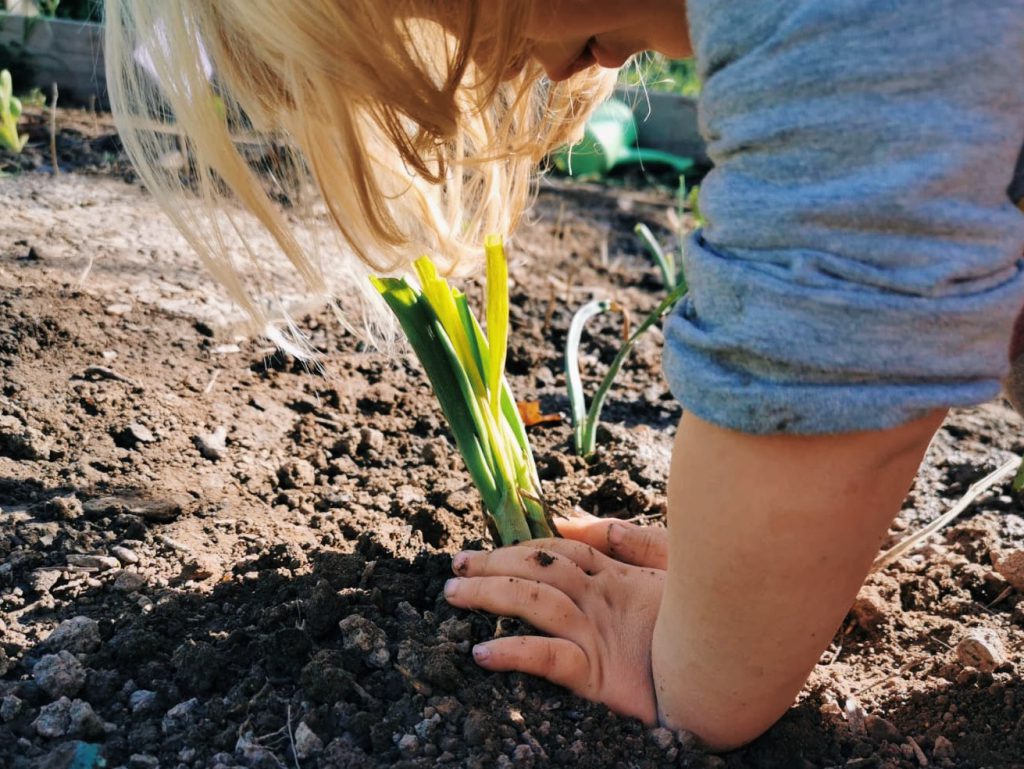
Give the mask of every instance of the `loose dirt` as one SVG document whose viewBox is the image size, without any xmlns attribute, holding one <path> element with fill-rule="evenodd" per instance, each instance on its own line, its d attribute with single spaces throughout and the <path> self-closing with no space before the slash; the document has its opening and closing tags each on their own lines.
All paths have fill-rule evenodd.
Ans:
<svg viewBox="0 0 1024 769">
<path fill-rule="evenodd" d="M 468 653 L 474 642 L 525 630 L 519 622 L 450 608 L 441 597 L 455 551 L 486 546 L 481 508 L 417 362 L 405 355 L 374 352 L 321 311 L 302 317 L 301 326 L 323 355 L 321 373 L 237 333 L 237 315 L 213 289 L 192 255 L 133 180 L 106 117 L 67 111 L 57 143 L 65 173 L 52 176 L 45 133 L 22 159 L 0 156 L 4 224 L 0 247 L 0 766 L 18 769 L 113 767 L 521 767 L 1024 767 L 1024 597 L 1012 567 L 1024 545 L 1024 510 L 1007 482 L 986 493 L 959 521 L 871 579 L 796 703 L 777 726 L 749 747 L 725 756 L 708 755 L 689 735 L 649 729 L 534 678 L 481 672 Z M 543 413 L 568 414 L 561 355 L 571 312 L 591 296 L 615 297 L 638 317 L 662 296 L 658 275 L 631 234 L 638 220 L 668 238 L 669 195 L 557 183 L 544 187 L 532 222 L 513 248 L 511 383 L 519 398 L 540 401 Z M 659 375 L 660 334 L 652 332 L 638 346 L 611 394 L 594 463 L 573 456 L 568 422 L 532 428 L 545 494 L 554 511 L 584 510 L 661 525 L 671 437 L 680 412 Z M 998 402 L 953 413 L 940 431 L 886 546 L 948 508 L 976 481 L 1024 447 L 1019 417 Z M 598 318 L 585 338 L 585 380 L 591 389 L 620 344 L 621 318 Z"/>
</svg>

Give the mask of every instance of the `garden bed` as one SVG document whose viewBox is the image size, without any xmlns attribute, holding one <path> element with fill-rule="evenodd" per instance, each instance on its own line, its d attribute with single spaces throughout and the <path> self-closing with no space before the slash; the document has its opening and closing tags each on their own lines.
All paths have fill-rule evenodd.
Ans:
<svg viewBox="0 0 1024 769">
<path fill-rule="evenodd" d="M 105 116 L 61 112 L 57 144 L 64 175 L 51 177 L 42 136 L 21 160 L 0 159 L 12 176 L 0 179 L 8 221 L 0 244 L 0 767 L 66 768 L 96 745 L 110 767 L 538 767 L 766 767 L 1024 767 L 1023 601 L 992 568 L 990 550 L 1024 547 L 1024 510 L 1007 485 L 995 488 L 922 551 L 875 575 L 793 709 L 760 741 L 725 757 L 706 755 L 689 736 L 648 729 L 533 678 L 484 673 L 471 662 L 471 643 L 523 629 L 517 622 L 449 608 L 440 595 L 453 553 L 485 536 L 481 507 L 415 361 L 369 351 L 325 314 L 313 312 L 301 324 L 324 354 L 324 376 L 231 331 L 235 313 L 212 291 L 190 252 L 131 179 Z M 560 357 L 571 312 L 592 295 L 615 297 L 639 313 L 656 305 L 660 281 L 631 233 L 638 220 L 666 235 L 671 195 L 556 183 L 542 190 L 534 218 L 513 247 L 511 381 L 519 398 L 540 400 L 546 413 L 567 413 Z M 571 454 L 569 424 L 532 429 L 545 492 L 552 506 L 661 523 L 671 436 L 680 413 L 659 375 L 659 335 L 652 333 L 638 347 L 611 394 L 596 460 L 588 466 Z M 1020 420 L 1000 402 L 954 413 L 939 433 L 887 545 L 948 507 L 975 481 L 1023 447 Z M 975 627 L 995 632 L 1007 657 L 989 673 L 963 666 L 953 648 Z M 615 320 L 605 319 L 586 340 L 591 388 L 620 343 Z"/>
</svg>

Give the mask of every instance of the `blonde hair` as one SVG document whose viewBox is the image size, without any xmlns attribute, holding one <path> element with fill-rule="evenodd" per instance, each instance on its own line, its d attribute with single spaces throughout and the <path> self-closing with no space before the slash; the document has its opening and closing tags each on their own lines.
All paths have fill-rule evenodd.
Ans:
<svg viewBox="0 0 1024 769">
<path fill-rule="evenodd" d="M 328 257 L 328 252 L 353 252 L 367 269 L 387 273 L 401 271 L 417 256 L 429 252 L 446 272 L 476 268 L 484 233 L 511 233 L 529 201 L 534 170 L 546 153 L 577 138 L 591 109 L 610 93 L 615 72 L 591 68 L 562 83 L 549 83 L 531 58 L 523 32 L 528 0 L 301 0 L 106 0 L 107 87 L 122 141 L 143 180 L 226 290 L 264 333 L 275 334 L 265 296 L 273 293 L 265 253 L 243 236 L 228 200 L 253 213 L 313 293 L 330 295 L 336 274 L 354 272 Z M 188 174 L 166 160 L 176 148 L 186 157 Z"/>
</svg>

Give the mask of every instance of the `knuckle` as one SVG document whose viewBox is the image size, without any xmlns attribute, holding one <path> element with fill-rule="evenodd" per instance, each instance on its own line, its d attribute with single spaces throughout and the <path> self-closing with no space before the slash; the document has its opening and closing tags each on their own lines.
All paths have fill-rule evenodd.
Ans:
<svg viewBox="0 0 1024 769">
<path fill-rule="evenodd" d="M 553 643 L 548 642 L 543 644 L 543 655 L 540 666 L 540 669 L 542 677 L 550 677 L 556 672 L 559 660 L 557 651 Z"/>
</svg>

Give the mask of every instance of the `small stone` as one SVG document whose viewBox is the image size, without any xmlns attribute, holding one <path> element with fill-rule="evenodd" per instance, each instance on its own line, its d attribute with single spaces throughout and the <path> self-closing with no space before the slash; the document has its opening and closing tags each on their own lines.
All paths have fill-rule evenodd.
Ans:
<svg viewBox="0 0 1024 769">
<path fill-rule="evenodd" d="M 73 696 L 80 691 L 86 680 L 86 671 L 80 662 L 69 651 L 63 650 L 56 654 L 45 655 L 33 668 L 32 674 L 35 681 L 41 689 L 54 699 Z"/>
<path fill-rule="evenodd" d="M 888 742 L 895 744 L 899 744 L 903 742 L 903 736 L 893 723 L 882 717 L 872 714 L 868 714 L 864 720 L 865 728 L 869 737 L 877 743 Z"/>
<path fill-rule="evenodd" d="M 294 733 L 295 752 L 296 756 L 299 760 L 303 760 L 320 753 L 323 749 L 323 744 L 321 740 L 303 720 L 297 726 Z"/>
<path fill-rule="evenodd" d="M 889 602 L 884 598 L 878 588 L 872 585 L 868 585 L 863 587 L 858 594 L 851 611 L 859 626 L 870 632 L 886 621 L 890 613 L 891 609 Z"/>
<path fill-rule="evenodd" d="M 159 769 L 160 763 L 156 757 L 148 754 L 134 754 L 129 758 L 128 765 L 129 769 Z"/>
<path fill-rule="evenodd" d="M 115 580 L 113 584 L 114 589 L 125 593 L 135 592 L 141 589 L 146 583 L 142 575 L 132 571 L 122 571 Z"/>
<path fill-rule="evenodd" d="M 995 552 L 991 552 L 991 560 L 996 571 L 1012 586 L 1019 591 L 1024 592 L 1024 549 L 1018 550 Z"/>
<path fill-rule="evenodd" d="M 0 677 L 4 676 L 9 672 L 12 667 L 12 663 L 3 646 L 0 646 Z"/>
<path fill-rule="evenodd" d="M 60 520 L 75 520 L 81 517 L 83 513 L 83 506 L 80 500 L 73 494 L 72 495 L 56 496 L 47 501 L 45 507 L 45 511 L 50 515 Z"/>
<path fill-rule="evenodd" d="M 12 721 L 21 713 L 23 706 L 23 700 L 12 694 L 4 696 L 0 704 L 0 720 L 6 723 Z"/>
<path fill-rule="evenodd" d="M 216 346 L 211 351 L 212 354 L 219 355 L 226 355 L 241 353 L 241 347 L 237 344 L 229 343 Z"/>
<path fill-rule="evenodd" d="M 933 746 L 932 755 L 933 759 L 944 760 L 953 759 L 955 756 L 955 750 L 953 745 L 949 739 L 942 735 L 940 735 L 935 738 Z"/>
<path fill-rule="evenodd" d="M 359 451 L 364 452 L 374 451 L 379 452 L 384 450 L 386 443 L 386 439 L 384 433 L 374 428 L 362 428 L 360 435 Z"/>
<path fill-rule="evenodd" d="M 473 708 L 467 715 L 463 725 L 463 734 L 466 744 L 473 746 L 482 745 L 486 740 L 494 731 L 494 725 L 493 720 L 484 712 Z"/>
<path fill-rule="evenodd" d="M 194 437 L 193 440 L 201 455 L 205 458 L 211 461 L 218 461 L 224 457 L 226 453 L 226 440 L 228 432 L 226 427 L 219 426 L 211 433 L 201 434 Z"/>
<path fill-rule="evenodd" d="M 120 568 L 120 563 L 115 557 L 91 554 L 69 554 L 67 557 L 67 563 L 72 566 L 93 571 L 105 571 Z"/>
<path fill-rule="evenodd" d="M 37 593 L 46 594 L 60 581 L 61 573 L 60 569 L 36 569 L 31 574 L 29 580 L 31 586 Z"/>
<path fill-rule="evenodd" d="M 120 545 L 111 548 L 112 555 L 117 558 L 122 565 L 130 565 L 137 564 L 140 560 L 139 556 L 134 551 L 129 548 Z"/>
<path fill-rule="evenodd" d="M 961 664 L 967 667 L 974 668 L 983 673 L 991 673 L 1006 661 L 1006 655 L 1001 641 L 994 631 L 982 628 L 976 628 L 969 631 L 963 639 L 956 645 L 956 655 Z"/>
<path fill-rule="evenodd" d="M 371 621 L 359 615 L 353 614 L 340 621 L 339 626 L 343 634 L 343 645 L 346 650 L 357 649 L 365 654 L 367 663 L 371 666 L 380 669 L 385 667 L 390 660 L 390 654 L 387 647 L 387 636 L 380 628 Z"/>
<path fill-rule="evenodd" d="M 106 314 L 118 317 L 126 315 L 132 311 L 132 305 L 128 303 L 114 303 L 105 307 Z"/>
<path fill-rule="evenodd" d="M 84 616 L 76 616 L 63 622 L 45 639 L 44 644 L 46 648 L 57 650 L 66 650 L 73 653 L 88 653 L 96 651 L 101 645 L 99 623 L 91 618 Z"/>
<path fill-rule="evenodd" d="M 54 738 L 65 736 L 69 729 L 71 722 L 70 712 L 71 708 L 71 701 L 66 697 L 62 696 L 56 701 L 42 707 L 38 716 L 32 724 L 39 736 Z"/>
<path fill-rule="evenodd" d="M 399 740 L 397 746 L 400 752 L 406 757 L 414 756 L 419 750 L 419 740 L 417 736 L 413 734 L 404 734 Z"/>
<path fill-rule="evenodd" d="M 671 730 L 663 727 L 659 727 L 649 731 L 649 735 L 657 747 L 665 752 L 674 745 L 675 740 L 675 736 Z"/>
<path fill-rule="evenodd" d="M 115 442 L 120 446 L 124 448 L 134 448 L 141 444 L 148 444 L 156 442 L 157 438 L 150 429 L 136 422 L 131 422 L 125 427 L 114 434 Z"/>
<path fill-rule="evenodd" d="M 280 487 L 284 489 L 298 489 L 311 486 L 315 483 L 315 469 L 311 463 L 302 459 L 293 459 L 282 465 L 278 470 L 277 474 Z"/>
<path fill-rule="evenodd" d="M 157 709 L 157 694 L 149 690 L 140 689 L 131 693 L 129 697 L 129 706 L 132 713 L 138 715 L 153 712 Z"/>
<path fill-rule="evenodd" d="M 89 739 L 99 737 L 104 734 L 104 723 L 94 711 L 89 703 L 76 699 L 71 703 L 69 715 L 70 719 L 69 732 L 73 735 Z"/>
<path fill-rule="evenodd" d="M 162 728 L 165 734 L 168 734 L 180 730 L 185 727 L 192 718 L 199 706 L 199 700 L 196 698 L 192 698 L 176 705 L 167 711 L 162 721 Z"/>
</svg>

